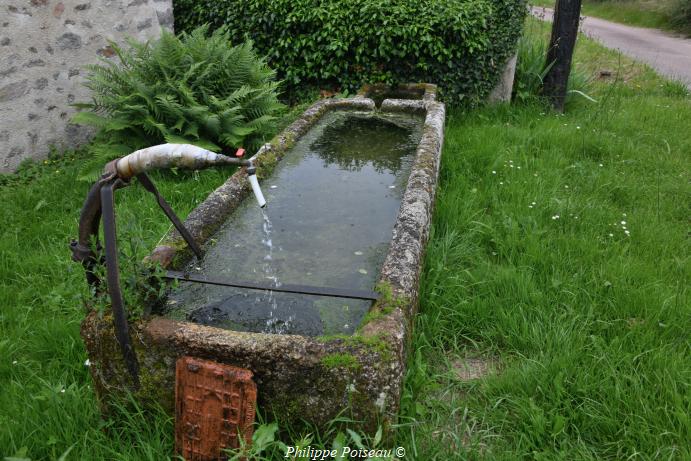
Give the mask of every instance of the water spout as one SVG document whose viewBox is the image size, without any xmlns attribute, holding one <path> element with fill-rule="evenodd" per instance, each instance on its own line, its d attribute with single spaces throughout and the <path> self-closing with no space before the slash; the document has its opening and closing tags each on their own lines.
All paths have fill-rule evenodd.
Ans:
<svg viewBox="0 0 691 461">
<path fill-rule="evenodd" d="M 249 181 L 258 204 L 262 208 L 266 206 L 266 201 L 260 188 L 256 174 L 256 169 L 251 160 L 247 160 L 214 153 L 205 149 L 189 144 L 174 144 L 168 143 L 149 147 L 136 151 L 124 157 L 115 160 L 106 165 L 105 173 L 111 173 L 124 180 L 128 180 L 133 177 L 154 169 L 178 167 L 193 169 L 201 169 L 216 165 L 237 165 L 246 167 Z"/>
<path fill-rule="evenodd" d="M 256 174 L 255 166 L 252 166 L 247 169 L 248 179 L 257 202 L 260 208 L 264 208 L 266 205 L 266 201 L 260 188 Z"/>
</svg>

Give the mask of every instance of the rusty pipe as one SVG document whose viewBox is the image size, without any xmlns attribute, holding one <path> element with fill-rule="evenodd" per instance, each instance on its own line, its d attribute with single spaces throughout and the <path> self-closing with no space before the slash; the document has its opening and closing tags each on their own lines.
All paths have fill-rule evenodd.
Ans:
<svg viewBox="0 0 691 461">
<path fill-rule="evenodd" d="M 103 175 L 99 181 L 93 185 L 88 194 L 80 214 L 78 241 L 72 243 L 74 261 L 85 261 L 92 255 L 90 238 L 98 235 L 98 231 L 101 213 L 101 205 L 100 190 L 104 183 L 117 177 L 126 183 L 133 177 L 154 169 L 180 167 L 184 168 L 201 169 L 216 165 L 232 165 L 247 166 L 248 170 L 253 168 L 252 162 L 248 160 L 230 157 L 214 153 L 202 148 L 187 144 L 163 144 L 138 150 L 124 157 L 113 160 L 105 166 Z"/>
<path fill-rule="evenodd" d="M 136 151 L 124 157 L 115 160 L 106 165 L 105 173 L 114 174 L 126 182 L 133 177 L 151 170 L 177 167 L 197 170 L 218 165 L 234 165 L 250 167 L 252 165 L 251 161 L 215 153 L 199 147 L 188 144 L 168 144 L 153 146 Z"/>
<path fill-rule="evenodd" d="M 169 143 L 150 147 L 136 151 L 124 157 L 115 160 L 106 165 L 105 173 L 115 175 L 124 181 L 129 181 L 132 177 L 140 175 L 154 169 L 158 169 L 178 167 L 192 169 L 201 169 L 218 165 L 235 165 L 247 167 L 248 179 L 258 204 L 262 208 L 266 205 L 266 201 L 259 186 L 256 174 L 256 170 L 251 160 L 247 160 L 215 153 L 199 147 L 188 144 L 173 144 Z"/>
</svg>

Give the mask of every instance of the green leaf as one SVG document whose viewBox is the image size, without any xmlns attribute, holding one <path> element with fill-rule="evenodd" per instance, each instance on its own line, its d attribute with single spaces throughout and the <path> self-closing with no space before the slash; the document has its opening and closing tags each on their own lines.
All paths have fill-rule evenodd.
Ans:
<svg viewBox="0 0 691 461">
<path fill-rule="evenodd" d="M 34 211 L 38 211 L 42 208 L 47 204 L 47 201 L 44 199 L 40 199 L 34 208 Z"/>
<path fill-rule="evenodd" d="M 275 435 L 278 429 L 277 423 L 271 423 L 269 424 L 263 424 L 258 426 L 254 433 L 252 438 L 253 442 L 253 448 L 258 455 L 269 446 L 275 439 Z"/>
<path fill-rule="evenodd" d="M 346 459 L 343 448 L 346 446 L 346 436 L 343 432 L 339 431 L 335 437 L 332 443 L 332 450 L 336 450 L 337 456 L 335 459 L 341 460 Z"/>
<path fill-rule="evenodd" d="M 382 426 L 379 426 L 374 438 L 372 448 L 377 447 L 380 442 L 381 442 L 382 438 L 383 429 Z"/>
<path fill-rule="evenodd" d="M 107 144 L 123 143 L 138 147 L 152 145 L 171 140 L 175 134 L 186 142 L 214 150 L 224 143 L 224 135 L 249 147 L 258 147 L 270 126 L 264 116 L 272 117 L 284 107 L 278 102 L 278 84 L 275 80 L 276 74 L 255 51 L 250 41 L 232 47 L 231 42 L 243 42 L 231 38 L 231 31 L 222 28 L 208 35 L 208 27 L 204 26 L 179 36 L 166 32 L 157 40 L 144 43 L 128 40 L 129 47 L 116 47 L 121 63 L 105 60 L 99 64 L 87 66 L 86 86 L 91 90 L 92 102 L 77 102 L 78 107 L 86 110 L 75 115 L 74 122 L 99 128 L 98 137 Z"/>
<path fill-rule="evenodd" d="M 105 128 L 108 124 L 108 119 L 93 113 L 89 112 L 76 112 L 71 118 L 71 122 L 75 124 L 93 126 L 97 128 Z"/>
<path fill-rule="evenodd" d="M 76 443 L 72 445 L 58 458 L 58 460 L 56 461 L 65 461 L 67 460 L 67 456 L 72 450 L 76 445 Z"/>
<path fill-rule="evenodd" d="M 346 429 L 351 439 L 359 449 L 366 449 L 362 441 L 362 439 L 360 435 L 350 429 Z"/>
<path fill-rule="evenodd" d="M 4 461 L 31 461 L 31 459 L 26 456 L 28 452 L 28 447 L 24 446 L 23 445 L 13 456 L 9 457 L 3 457 Z"/>
</svg>

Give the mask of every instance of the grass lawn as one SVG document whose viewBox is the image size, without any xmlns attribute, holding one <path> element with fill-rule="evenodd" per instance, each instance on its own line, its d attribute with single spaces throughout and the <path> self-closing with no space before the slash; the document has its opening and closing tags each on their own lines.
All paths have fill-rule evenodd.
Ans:
<svg viewBox="0 0 691 461">
<path fill-rule="evenodd" d="M 689 459 L 691 434 L 691 351 L 689 345 L 691 312 L 688 234 L 691 101 L 680 85 L 665 82 L 644 67 L 581 37 L 576 50 L 576 70 L 594 79 L 589 93 L 599 101 L 595 104 L 573 99 L 563 116 L 546 111 L 542 105 L 489 108 L 468 113 L 452 111 L 448 119 L 439 194 L 427 261 L 415 345 L 417 352 L 408 376 L 406 445 L 418 451 L 418 459 Z M 596 80 L 602 68 L 613 70 L 620 83 Z M 468 369 L 489 372 L 484 379 L 468 380 Z M 530 21 L 531 33 L 545 34 L 545 27 Z"/>
<path fill-rule="evenodd" d="M 477 459 L 690 459 L 691 310 L 688 235 L 691 100 L 678 85 L 664 81 L 648 69 L 580 38 L 576 57 L 577 69 L 592 76 L 604 67 L 615 72 L 617 80 L 595 80 L 589 92 L 599 103 L 573 99 L 562 117 L 538 104 L 449 112 L 435 219 L 422 284 L 421 302 L 397 442 L 406 448 L 408 460 Z M 0 430 L 0 455 L 39 459 L 94 459 L 159 460 L 172 456 L 172 421 L 163 415 L 147 415 L 126 408 L 107 421 L 100 420 L 79 334 L 85 284 L 81 267 L 71 261 L 67 243 L 76 233 L 77 217 L 88 184 L 75 182 L 81 159 L 70 157 L 33 166 L 0 186 Z M 169 226 L 149 195 L 136 186 L 117 193 L 121 243 L 132 254 L 143 254 Z M 183 216 L 229 173 L 223 170 L 159 175 L 154 178 L 163 194 Z"/>
<path fill-rule="evenodd" d="M 582 6 L 582 14 L 638 27 L 654 28 L 671 30 L 670 19 L 670 12 L 675 0 L 584 0 Z M 557 0 L 529 0 L 530 5 L 543 6 L 553 8 Z"/>
</svg>

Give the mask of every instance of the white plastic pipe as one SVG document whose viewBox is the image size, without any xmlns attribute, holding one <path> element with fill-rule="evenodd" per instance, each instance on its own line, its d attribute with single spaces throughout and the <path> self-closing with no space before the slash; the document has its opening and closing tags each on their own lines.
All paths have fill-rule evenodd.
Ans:
<svg viewBox="0 0 691 461">
<path fill-rule="evenodd" d="M 258 204 L 260 208 L 264 208 L 266 205 L 266 201 L 260 188 L 256 174 L 249 174 L 248 179 L 249 181 Z"/>
</svg>

